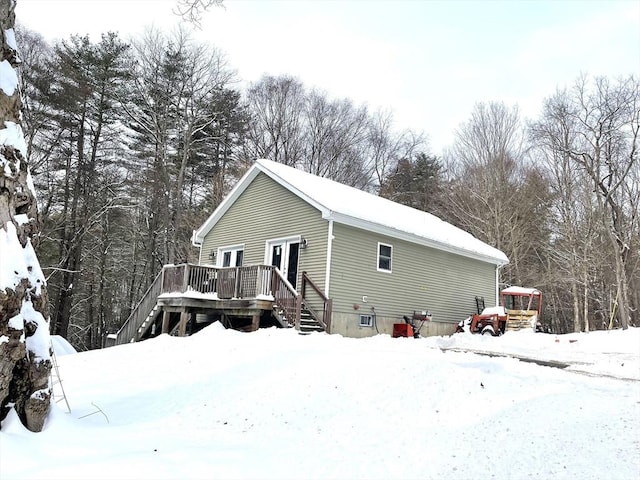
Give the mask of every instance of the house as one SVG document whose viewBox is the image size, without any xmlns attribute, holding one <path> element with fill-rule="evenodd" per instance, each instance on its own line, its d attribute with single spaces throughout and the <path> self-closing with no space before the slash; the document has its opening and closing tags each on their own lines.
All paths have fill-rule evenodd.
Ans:
<svg viewBox="0 0 640 480">
<path fill-rule="evenodd" d="M 258 160 L 193 236 L 193 244 L 200 249 L 198 264 L 165 265 L 119 331 L 110 337 L 110 345 L 138 341 L 164 333 L 183 335 L 197 331 L 213 321 L 221 321 L 226 327 L 250 331 L 263 326 L 294 326 L 302 332 L 320 330 L 352 337 L 364 337 L 382 333 L 393 333 L 405 315 L 430 320 L 422 324 L 421 335 L 452 334 L 458 322 L 477 310 L 480 297 L 487 308 L 497 305 L 499 268 L 509 262 L 503 253 L 437 217 L 362 191 L 269 160 Z"/>
<path fill-rule="evenodd" d="M 477 310 L 476 297 L 483 297 L 487 306 L 497 305 L 499 268 L 509 262 L 504 253 L 435 216 L 285 165 L 266 160 L 258 160 L 193 236 L 193 244 L 200 248 L 199 266 L 216 266 L 216 275 L 251 266 L 263 268 L 250 275 L 259 279 L 271 275 L 266 269 L 273 267 L 289 290 L 293 307 L 300 319 L 300 310 L 320 312 L 322 329 L 350 337 L 365 337 L 380 333 L 392 333 L 394 324 L 401 323 L 404 315 L 429 311 L 432 319 L 422 327 L 421 335 L 451 334 L 456 323 Z M 263 299 L 277 303 L 281 296 L 262 282 Z M 254 312 L 254 326 L 266 319 L 263 311 L 260 315 Z M 226 283 L 240 285 L 240 277 L 232 276 Z M 283 312 L 282 308 L 274 306 L 275 316 Z M 296 306 L 292 302 L 299 296 L 303 299 Z"/>
</svg>

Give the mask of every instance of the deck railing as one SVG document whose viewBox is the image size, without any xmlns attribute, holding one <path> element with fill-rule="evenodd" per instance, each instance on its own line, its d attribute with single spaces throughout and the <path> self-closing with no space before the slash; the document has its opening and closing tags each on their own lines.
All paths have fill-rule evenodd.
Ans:
<svg viewBox="0 0 640 480">
<path fill-rule="evenodd" d="M 331 315 L 331 302 L 309 278 L 304 271 L 302 275 L 302 294 L 298 293 L 276 267 L 268 265 L 255 265 L 236 267 L 220 267 L 185 264 L 178 265 L 165 265 L 118 333 L 115 344 L 125 343 L 139 339 L 139 330 L 155 308 L 159 294 L 182 294 L 190 292 L 205 294 L 215 294 L 219 300 L 250 298 L 272 300 L 280 317 L 291 325 L 299 327 L 301 310 L 305 294 L 312 293 L 312 298 L 305 302 L 305 306 L 328 331 Z"/>
<path fill-rule="evenodd" d="M 272 295 L 271 277 L 273 272 L 276 271 L 275 267 L 267 265 L 255 265 L 236 267 L 224 267 L 202 266 L 186 264 L 168 265 L 163 267 L 163 280 L 162 293 L 175 293 L 196 292 L 206 294 L 216 294 L 219 299 L 246 298 L 261 298 Z"/>
</svg>

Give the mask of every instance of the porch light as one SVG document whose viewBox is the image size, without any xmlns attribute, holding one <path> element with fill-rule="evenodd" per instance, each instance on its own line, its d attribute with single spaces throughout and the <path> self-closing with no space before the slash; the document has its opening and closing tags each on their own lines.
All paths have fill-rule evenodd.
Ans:
<svg viewBox="0 0 640 480">
<path fill-rule="evenodd" d="M 300 248 L 302 249 L 306 249 L 307 247 L 307 239 L 303 237 L 302 236 L 300 243 Z"/>
<path fill-rule="evenodd" d="M 209 255 L 209 259 L 213 261 L 215 260 L 216 256 L 216 250 L 211 250 L 210 254 Z"/>
</svg>

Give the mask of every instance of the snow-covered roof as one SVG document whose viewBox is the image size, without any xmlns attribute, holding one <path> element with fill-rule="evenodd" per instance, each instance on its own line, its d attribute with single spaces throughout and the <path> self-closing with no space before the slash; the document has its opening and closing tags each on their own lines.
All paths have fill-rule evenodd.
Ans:
<svg viewBox="0 0 640 480">
<path fill-rule="evenodd" d="M 506 316 L 506 311 L 504 306 L 493 306 L 495 307 L 490 307 L 484 308 L 481 314 L 484 315 L 495 315 L 502 316 L 502 317 Z"/>
<path fill-rule="evenodd" d="M 287 189 L 319 210 L 323 218 L 381 234 L 499 265 L 508 263 L 508 259 L 503 252 L 479 240 L 470 234 L 448 223 L 433 215 L 322 177 L 316 176 L 280 163 L 262 159 L 256 161 L 221 204 L 198 230 L 194 232 L 194 244 L 200 245 L 205 236 L 257 175 L 262 172 Z"/>
<path fill-rule="evenodd" d="M 501 292 L 505 294 L 518 295 L 536 295 L 540 294 L 540 291 L 534 288 L 529 288 L 517 286 L 513 286 L 505 288 Z"/>
</svg>

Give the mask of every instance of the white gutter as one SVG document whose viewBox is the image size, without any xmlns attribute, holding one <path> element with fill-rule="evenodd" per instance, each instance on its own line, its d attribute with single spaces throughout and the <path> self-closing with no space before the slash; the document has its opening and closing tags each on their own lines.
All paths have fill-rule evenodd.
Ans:
<svg viewBox="0 0 640 480">
<path fill-rule="evenodd" d="M 196 230 L 193 230 L 191 240 L 192 246 L 196 247 L 199 251 L 198 256 L 198 264 L 202 264 L 202 258 L 201 260 L 202 252 L 202 241 L 197 240 Z"/>
<path fill-rule="evenodd" d="M 330 297 L 329 291 L 330 283 L 331 261 L 332 254 L 333 232 L 333 220 L 329 219 L 327 243 L 326 267 L 325 272 L 325 282 L 324 293 L 326 297 Z"/>
<path fill-rule="evenodd" d="M 197 230 L 193 230 L 191 240 L 192 246 L 197 247 L 201 247 L 202 245 L 202 241 L 199 240 L 197 236 Z"/>
</svg>

